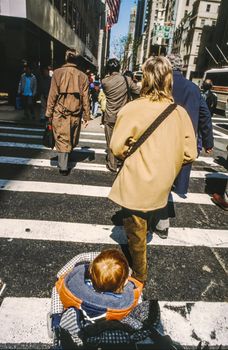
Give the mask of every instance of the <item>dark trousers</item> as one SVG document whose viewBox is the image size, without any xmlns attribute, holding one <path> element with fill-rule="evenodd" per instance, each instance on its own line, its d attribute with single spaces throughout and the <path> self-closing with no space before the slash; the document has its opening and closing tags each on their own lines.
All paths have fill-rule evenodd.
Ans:
<svg viewBox="0 0 228 350">
<path fill-rule="evenodd" d="M 106 162 L 108 166 L 111 170 L 116 171 L 117 169 L 117 161 L 110 148 L 110 143 L 113 131 L 115 125 L 114 123 L 110 123 L 106 121 L 105 122 L 105 134 L 107 146 L 107 151 Z"/>
<path fill-rule="evenodd" d="M 32 96 L 24 96 L 23 94 L 22 99 L 24 111 L 24 115 L 28 118 L 32 118 L 33 120 L 34 116 L 34 100 Z"/>
</svg>

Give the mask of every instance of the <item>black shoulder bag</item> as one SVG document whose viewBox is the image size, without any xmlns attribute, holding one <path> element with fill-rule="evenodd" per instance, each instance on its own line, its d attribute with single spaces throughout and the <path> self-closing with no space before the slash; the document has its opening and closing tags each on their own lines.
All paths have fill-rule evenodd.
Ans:
<svg viewBox="0 0 228 350">
<path fill-rule="evenodd" d="M 152 123 L 139 138 L 132 146 L 128 151 L 122 164 L 118 172 L 119 173 L 123 166 L 126 159 L 134 153 L 149 137 L 165 119 L 176 109 L 177 105 L 177 104 L 173 103 L 175 104 L 170 104 Z"/>
<path fill-rule="evenodd" d="M 55 141 L 53 131 L 52 122 L 48 121 L 46 124 L 45 130 L 44 131 L 43 138 L 42 142 L 45 147 L 53 149 L 55 145 Z"/>
</svg>

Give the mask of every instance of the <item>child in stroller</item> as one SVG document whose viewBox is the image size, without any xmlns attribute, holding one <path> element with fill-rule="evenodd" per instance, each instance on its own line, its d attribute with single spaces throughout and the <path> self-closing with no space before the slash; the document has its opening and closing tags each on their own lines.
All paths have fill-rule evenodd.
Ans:
<svg viewBox="0 0 228 350">
<path fill-rule="evenodd" d="M 51 311 L 48 317 L 49 330 L 50 334 L 53 338 L 53 349 L 112 349 L 136 349 L 136 344 L 146 339 L 149 343 L 153 344 L 154 342 L 151 337 L 167 341 L 166 337 L 162 337 L 158 330 L 160 318 L 159 306 L 156 301 L 145 301 L 138 304 L 142 291 L 143 286 L 140 282 L 129 276 L 129 267 L 126 259 L 122 253 L 116 249 L 110 249 L 100 252 L 84 253 L 76 256 L 61 269 L 57 275 L 57 281 L 52 291 L 52 300 Z M 166 350 L 170 348 L 166 345 Z"/>
</svg>

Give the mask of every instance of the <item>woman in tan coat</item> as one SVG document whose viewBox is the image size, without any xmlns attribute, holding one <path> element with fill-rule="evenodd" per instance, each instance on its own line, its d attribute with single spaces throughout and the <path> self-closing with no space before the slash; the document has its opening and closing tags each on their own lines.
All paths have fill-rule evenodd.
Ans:
<svg viewBox="0 0 228 350">
<path fill-rule="evenodd" d="M 113 185 L 109 195 L 110 199 L 124 208 L 124 226 L 128 239 L 129 248 L 132 259 L 133 276 L 141 282 L 145 282 L 147 278 L 147 267 L 146 244 L 148 219 L 153 215 L 153 211 L 166 206 L 173 183 L 183 164 L 193 161 L 197 155 L 195 135 L 191 121 L 186 111 L 181 106 L 177 106 L 175 110 L 164 120 L 147 140 L 126 160 Z M 117 158 L 124 160 L 127 152 L 156 118 L 173 102 L 172 91 L 172 68 L 168 60 L 164 57 L 148 58 L 143 67 L 143 78 L 141 94 L 141 98 L 129 103 L 119 111 L 110 146 L 113 153 Z"/>
<path fill-rule="evenodd" d="M 76 64 L 77 56 L 75 50 L 71 49 L 66 51 L 66 64 L 60 68 L 55 70 L 52 77 L 51 86 L 47 103 L 46 117 L 52 120 L 53 129 L 55 141 L 55 146 L 58 153 L 58 165 L 60 169 L 60 173 L 63 175 L 68 175 L 68 157 L 78 142 L 80 133 L 82 118 L 84 122 L 84 126 L 87 126 L 90 116 L 89 87 L 88 76 L 78 69 Z"/>
</svg>

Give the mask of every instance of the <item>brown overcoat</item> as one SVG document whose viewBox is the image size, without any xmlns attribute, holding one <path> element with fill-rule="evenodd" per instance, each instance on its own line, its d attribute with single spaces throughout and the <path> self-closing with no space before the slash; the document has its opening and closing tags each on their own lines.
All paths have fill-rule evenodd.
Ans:
<svg viewBox="0 0 228 350">
<path fill-rule="evenodd" d="M 169 194 L 174 181 L 180 170 L 183 164 L 193 161 L 197 157 L 196 139 L 191 120 L 184 108 L 178 106 L 153 133 L 125 162 L 112 187 L 109 197 L 110 199 L 121 206 L 132 210 L 136 210 L 145 212 L 165 207 L 167 203 Z M 123 159 L 130 145 L 135 142 L 166 107 L 168 106 L 169 102 L 152 102 L 147 98 L 141 98 L 129 103 L 120 110 L 118 114 L 110 145 L 113 154 L 117 157 Z"/>
<path fill-rule="evenodd" d="M 52 119 L 53 130 L 55 139 L 55 147 L 58 152 L 71 152 L 73 148 L 77 145 L 79 138 L 81 122 L 81 117 L 85 120 L 90 120 L 89 83 L 87 76 L 77 68 L 75 64 L 67 63 L 60 68 L 55 70 L 52 77 L 51 86 L 48 98 L 47 105 L 46 116 Z"/>
</svg>

